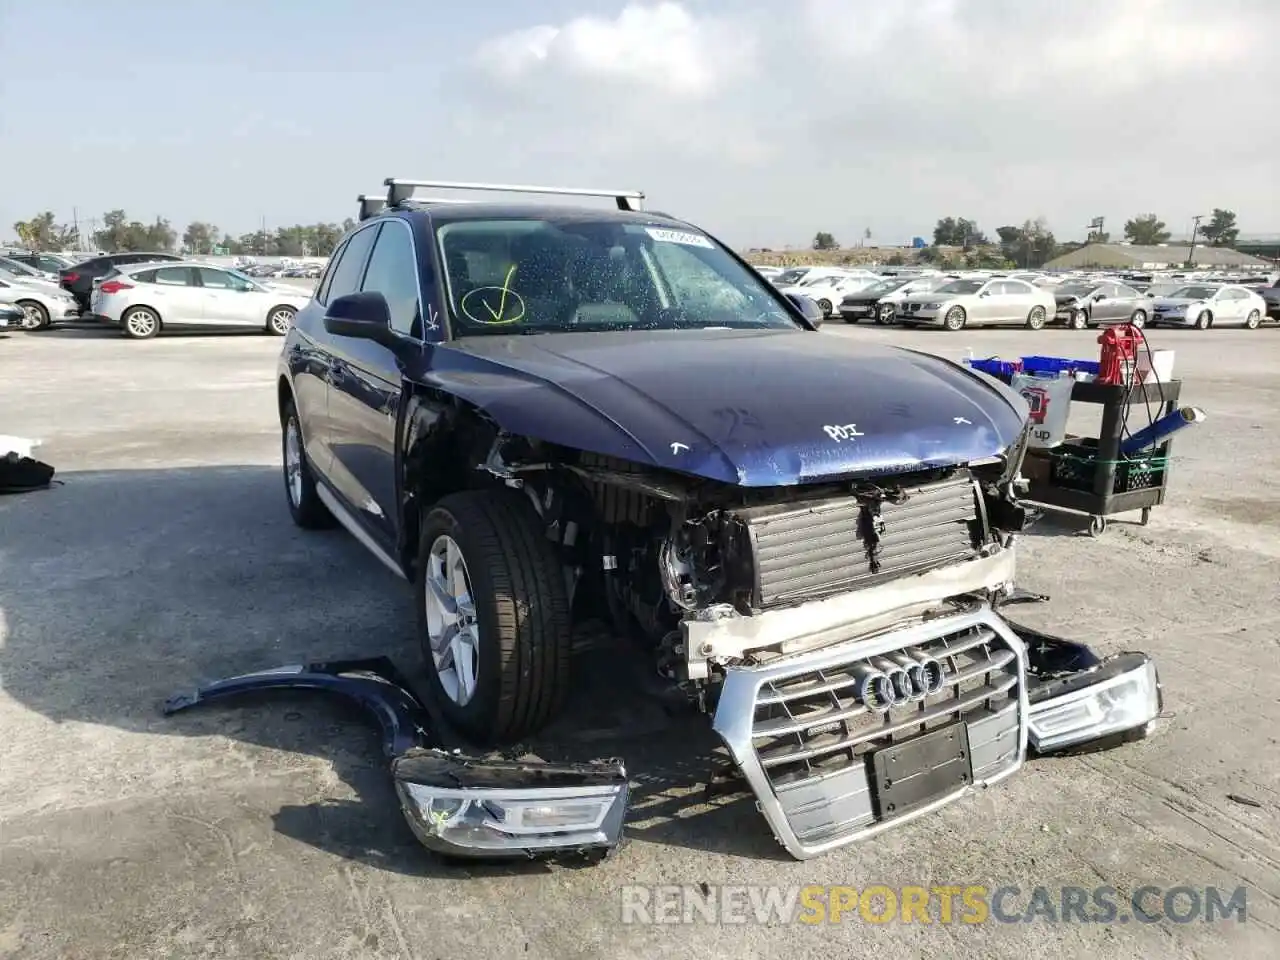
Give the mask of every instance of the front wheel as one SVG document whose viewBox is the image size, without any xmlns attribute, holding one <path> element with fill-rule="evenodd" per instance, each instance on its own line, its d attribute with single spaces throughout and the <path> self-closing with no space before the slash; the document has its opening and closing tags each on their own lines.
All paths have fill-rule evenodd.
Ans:
<svg viewBox="0 0 1280 960">
<path fill-rule="evenodd" d="M 943 325 L 946 330 L 954 332 L 962 330 L 965 326 L 967 321 L 967 317 L 964 308 L 956 306 L 948 310 L 944 317 Z"/>
<path fill-rule="evenodd" d="M 1040 330 L 1045 327 L 1047 319 L 1047 314 L 1045 308 L 1040 306 L 1035 306 L 1029 313 L 1026 319 L 1026 328 L 1033 330 Z"/>
<path fill-rule="evenodd" d="M 1129 321 L 1130 324 L 1137 329 L 1143 329 L 1147 324 L 1147 314 L 1143 309 L 1137 309 L 1132 315 Z"/>
<path fill-rule="evenodd" d="M 316 479 L 302 441 L 302 426 L 298 418 L 298 411 L 291 399 L 284 410 L 284 430 L 281 435 L 280 442 L 284 472 L 284 491 L 289 503 L 289 516 L 293 517 L 293 522 L 305 530 L 322 530 L 333 525 L 333 515 L 325 505 L 316 489 Z"/>
<path fill-rule="evenodd" d="M 568 694 L 572 635 L 567 592 L 561 563 L 529 501 L 507 489 L 466 491 L 443 498 L 422 520 L 415 583 L 420 640 L 428 667 L 428 688 L 444 719 L 481 744 L 511 743 L 541 729 L 560 711 Z"/>
<path fill-rule="evenodd" d="M 122 318 L 122 329 L 127 336 L 134 339 L 148 339 L 156 336 L 161 328 L 160 316 L 148 307 L 133 307 L 126 311 Z"/>
<path fill-rule="evenodd" d="M 1089 324 L 1088 314 L 1083 310 L 1076 310 L 1071 314 L 1070 325 L 1071 329 L 1078 330 L 1083 330 L 1087 328 Z"/>
<path fill-rule="evenodd" d="M 21 324 L 21 329 L 28 331 L 42 330 L 48 327 L 51 321 L 48 310 L 41 304 L 35 301 L 22 300 L 16 303 L 23 311 L 24 315 Z"/>
<path fill-rule="evenodd" d="M 893 323 L 893 303 L 882 303 L 876 313 L 876 322 L 885 326 Z"/>
<path fill-rule="evenodd" d="M 830 300 L 821 297 L 817 302 L 817 304 L 822 313 L 825 318 L 830 318 L 832 311 L 832 304 Z"/>
<path fill-rule="evenodd" d="M 268 332 L 280 336 L 286 335 L 291 327 L 297 312 L 292 306 L 282 305 L 272 308 L 267 317 L 266 328 Z"/>
<path fill-rule="evenodd" d="M 1249 313 L 1245 325 L 1249 330 L 1257 329 L 1261 321 L 1261 316 L 1260 311 L 1254 310 Z"/>
<path fill-rule="evenodd" d="M 1212 316 L 1210 312 L 1206 310 L 1201 312 L 1198 316 L 1195 322 L 1196 329 L 1202 330 L 1206 330 L 1210 328 L 1212 324 Z"/>
</svg>

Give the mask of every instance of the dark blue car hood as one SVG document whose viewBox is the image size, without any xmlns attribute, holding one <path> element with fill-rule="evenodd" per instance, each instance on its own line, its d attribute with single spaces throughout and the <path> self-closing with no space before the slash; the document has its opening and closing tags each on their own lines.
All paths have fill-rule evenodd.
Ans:
<svg viewBox="0 0 1280 960">
<path fill-rule="evenodd" d="M 1002 384 L 943 359 L 902 349 L 870 346 L 846 338 L 805 331 L 693 330 L 473 337 L 434 349 L 422 380 L 469 401 L 492 416 L 504 430 L 576 448 L 743 486 L 775 486 L 956 465 L 997 455 L 1018 439 L 1026 418 L 1025 402 Z"/>
</svg>

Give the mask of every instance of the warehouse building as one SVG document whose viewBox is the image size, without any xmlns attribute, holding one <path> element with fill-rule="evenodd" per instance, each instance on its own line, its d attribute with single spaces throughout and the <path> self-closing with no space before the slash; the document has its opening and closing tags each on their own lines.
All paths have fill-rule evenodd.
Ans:
<svg viewBox="0 0 1280 960">
<path fill-rule="evenodd" d="M 1087 269 L 1091 268 L 1158 270 L 1181 267 L 1193 256 L 1195 266 L 1213 268 L 1269 267 L 1268 263 L 1261 259 L 1232 249 L 1196 244 L 1193 254 L 1188 245 L 1178 244 L 1143 246 L 1115 243 L 1092 243 L 1053 259 L 1045 264 L 1046 269 Z"/>
</svg>

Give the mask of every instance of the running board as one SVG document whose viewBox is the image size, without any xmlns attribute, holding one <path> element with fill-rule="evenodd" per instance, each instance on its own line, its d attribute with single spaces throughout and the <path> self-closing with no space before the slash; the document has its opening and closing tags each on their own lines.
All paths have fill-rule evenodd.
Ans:
<svg viewBox="0 0 1280 960">
<path fill-rule="evenodd" d="M 408 579 L 399 564 L 387 553 L 376 542 L 362 527 L 356 519 L 322 483 L 316 483 L 315 488 L 321 501 L 340 524 L 381 562 L 401 579 Z"/>
</svg>

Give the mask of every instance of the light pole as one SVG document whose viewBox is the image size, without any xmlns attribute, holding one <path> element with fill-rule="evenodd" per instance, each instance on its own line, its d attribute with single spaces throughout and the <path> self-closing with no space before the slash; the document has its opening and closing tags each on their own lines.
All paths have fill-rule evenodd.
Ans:
<svg viewBox="0 0 1280 960">
<path fill-rule="evenodd" d="M 1096 241 L 1100 243 L 1105 219 L 1104 217 L 1095 217 L 1088 225 L 1087 243 Z"/>
<path fill-rule="evenodd" d="M 1192 217 L 1193 225 L 1188 252 L 1187 266 L 1190 267 L 1194 266 L 1194 261 L 1193 257 L 1194 253 L 1196 238 L 1200 222 L 1203 218 L 1203 215 L 1196 215 Z"/>
</svg>

